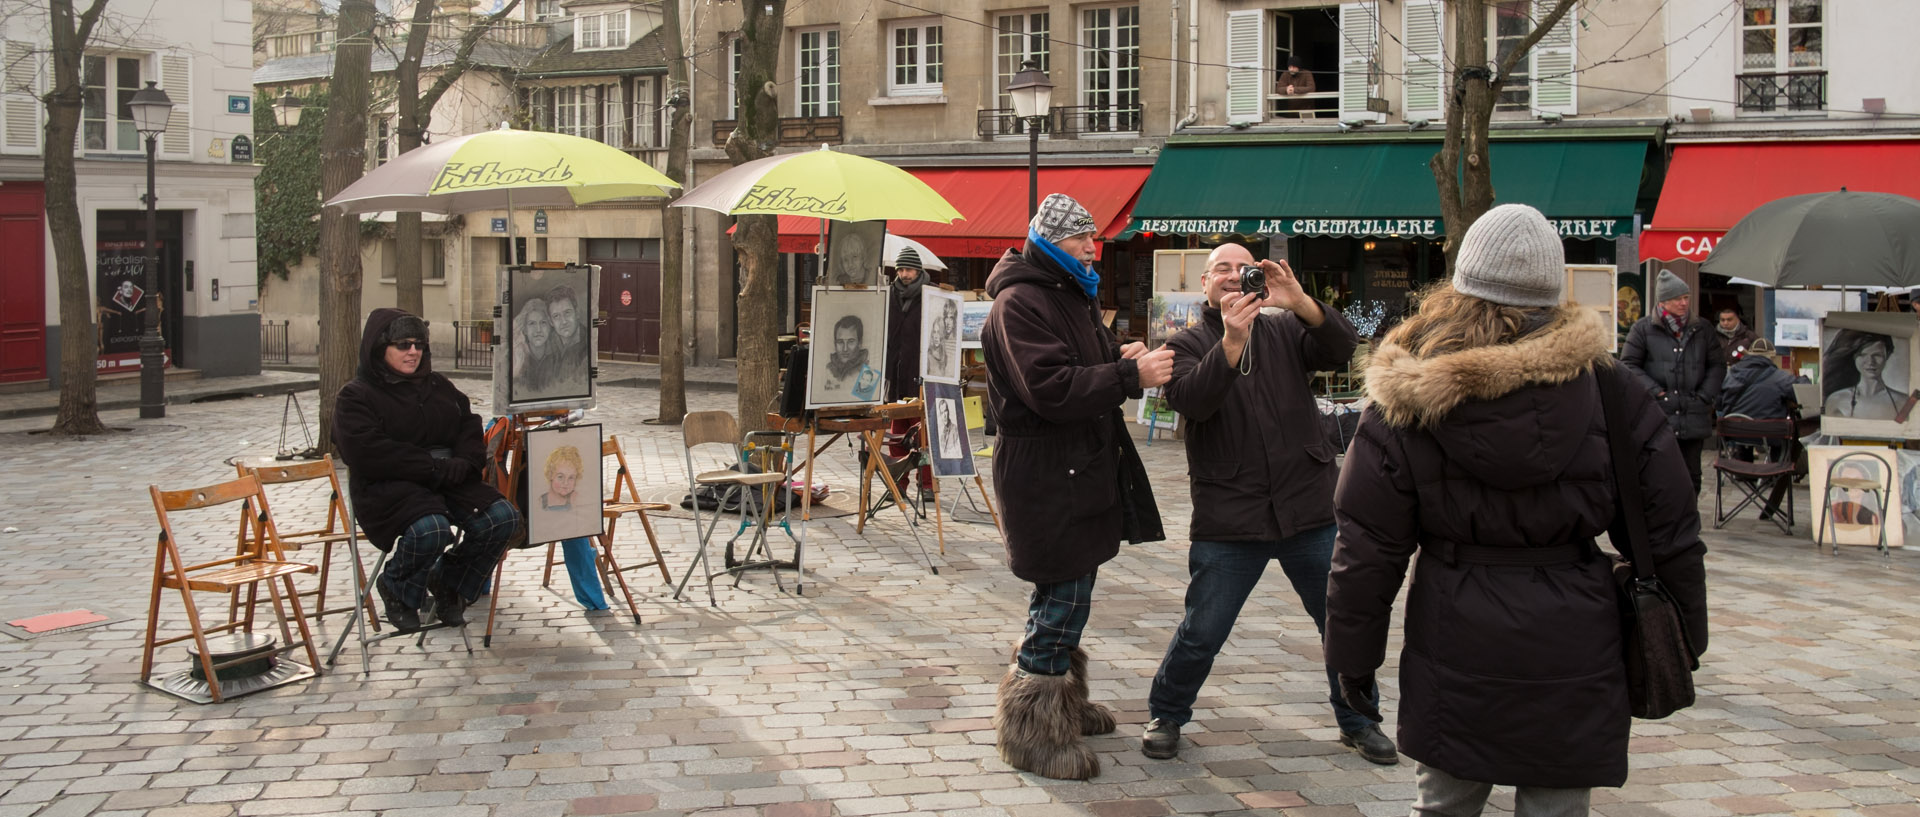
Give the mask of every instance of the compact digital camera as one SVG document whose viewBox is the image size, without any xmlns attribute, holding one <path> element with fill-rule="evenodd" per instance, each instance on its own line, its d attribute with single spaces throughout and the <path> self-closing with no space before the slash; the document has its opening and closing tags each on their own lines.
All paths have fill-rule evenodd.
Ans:
<svg viewBox="0 0 1920 817">
<path fill-rule="evenodd" d="M 1241 265 L 1239 269 L 1239 289 L 1242 294 L 1258 300 L 1264 300 L 1267 294 L 1263 269 L 1255 265 Z"/>
</svg>

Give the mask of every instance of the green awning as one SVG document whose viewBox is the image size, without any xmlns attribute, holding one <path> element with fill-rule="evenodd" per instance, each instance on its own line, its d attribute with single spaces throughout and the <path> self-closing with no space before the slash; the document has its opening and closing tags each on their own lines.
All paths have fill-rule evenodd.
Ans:
<svg viewBox="0 0 1920 817">
<path fill-rule="evenodd" d="M 1444 235 L 1437 189 L 1427 162 L 1440 150 L 1437 140 L 1257 144 L 1170 144 L 1162 151 L 1134 207 L 1130 231 L 1182 234 L 1213 233 L 1326 235 Z M 1542 211 L 1566 236 L 1609 237 L 1628 233 L 1650 145 L 1646 139 L 1494 141 L 1491 147 L 1496 203 L 1526 203 Z"/>
</svg>

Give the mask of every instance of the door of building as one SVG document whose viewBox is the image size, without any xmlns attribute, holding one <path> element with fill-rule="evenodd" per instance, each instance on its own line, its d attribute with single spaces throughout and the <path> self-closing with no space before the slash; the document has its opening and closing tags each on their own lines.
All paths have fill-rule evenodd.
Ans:
<svg viewBox="0 0 1920 817">
<path fill-rule="evenodd" d="M 633 360 L 658 357 L 660 348 L 660 272 L 658 239 L 588 239 L 587 244 L 587 262 L 601 266 L 600 308 L 608 317 L 598 337 L 599 354 L 612 359 Z"/>
<path fill-rule="evenodd" d="M 46 379 L 45 278 L 46 274 L 43 188 L 39 182 L 10 182 L 0 187 L 0 247 L 8 248 L 0 256 L 0 383 Z"/>
</svg>

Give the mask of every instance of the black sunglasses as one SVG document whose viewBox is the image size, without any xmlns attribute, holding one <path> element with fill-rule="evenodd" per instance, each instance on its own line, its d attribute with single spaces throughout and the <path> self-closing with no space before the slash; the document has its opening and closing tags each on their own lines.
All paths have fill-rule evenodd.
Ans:
<svg viewBox="0 0 1920 817">
<path fill-rule="evenodd" d="M 428 345 L 427 341 L 421 340 L 402 340 L 391 342 L 389 345 L 394 348 L 403 351 L 409 351 L 414 349 L 418 349 L 424 351 L 428 350 Z"/>
</svg>

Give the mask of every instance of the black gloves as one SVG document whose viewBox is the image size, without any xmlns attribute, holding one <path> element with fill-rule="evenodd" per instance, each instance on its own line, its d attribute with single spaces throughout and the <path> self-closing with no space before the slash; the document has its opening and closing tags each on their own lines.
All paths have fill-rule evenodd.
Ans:
<svg viewBox="0 0 1920 817">
<path fill-rule="evenodd" d="M 1342 698 L 1352 710 L 1375 723 L 1381 723 L 1384 719 L 1374 698 L 1376 685 L 1374 675 L 1370 673 L 1364 676 L 1357 677 L 1340 674 L 1338 678 Z"/>
<path fill-rule="evenodd" d="M 463 484 L 473 476 L 475 470 L 471 462 L 457 456 L 437 461 L 442 466 L 442 486 L 455 486 Z"/>
</svg>

